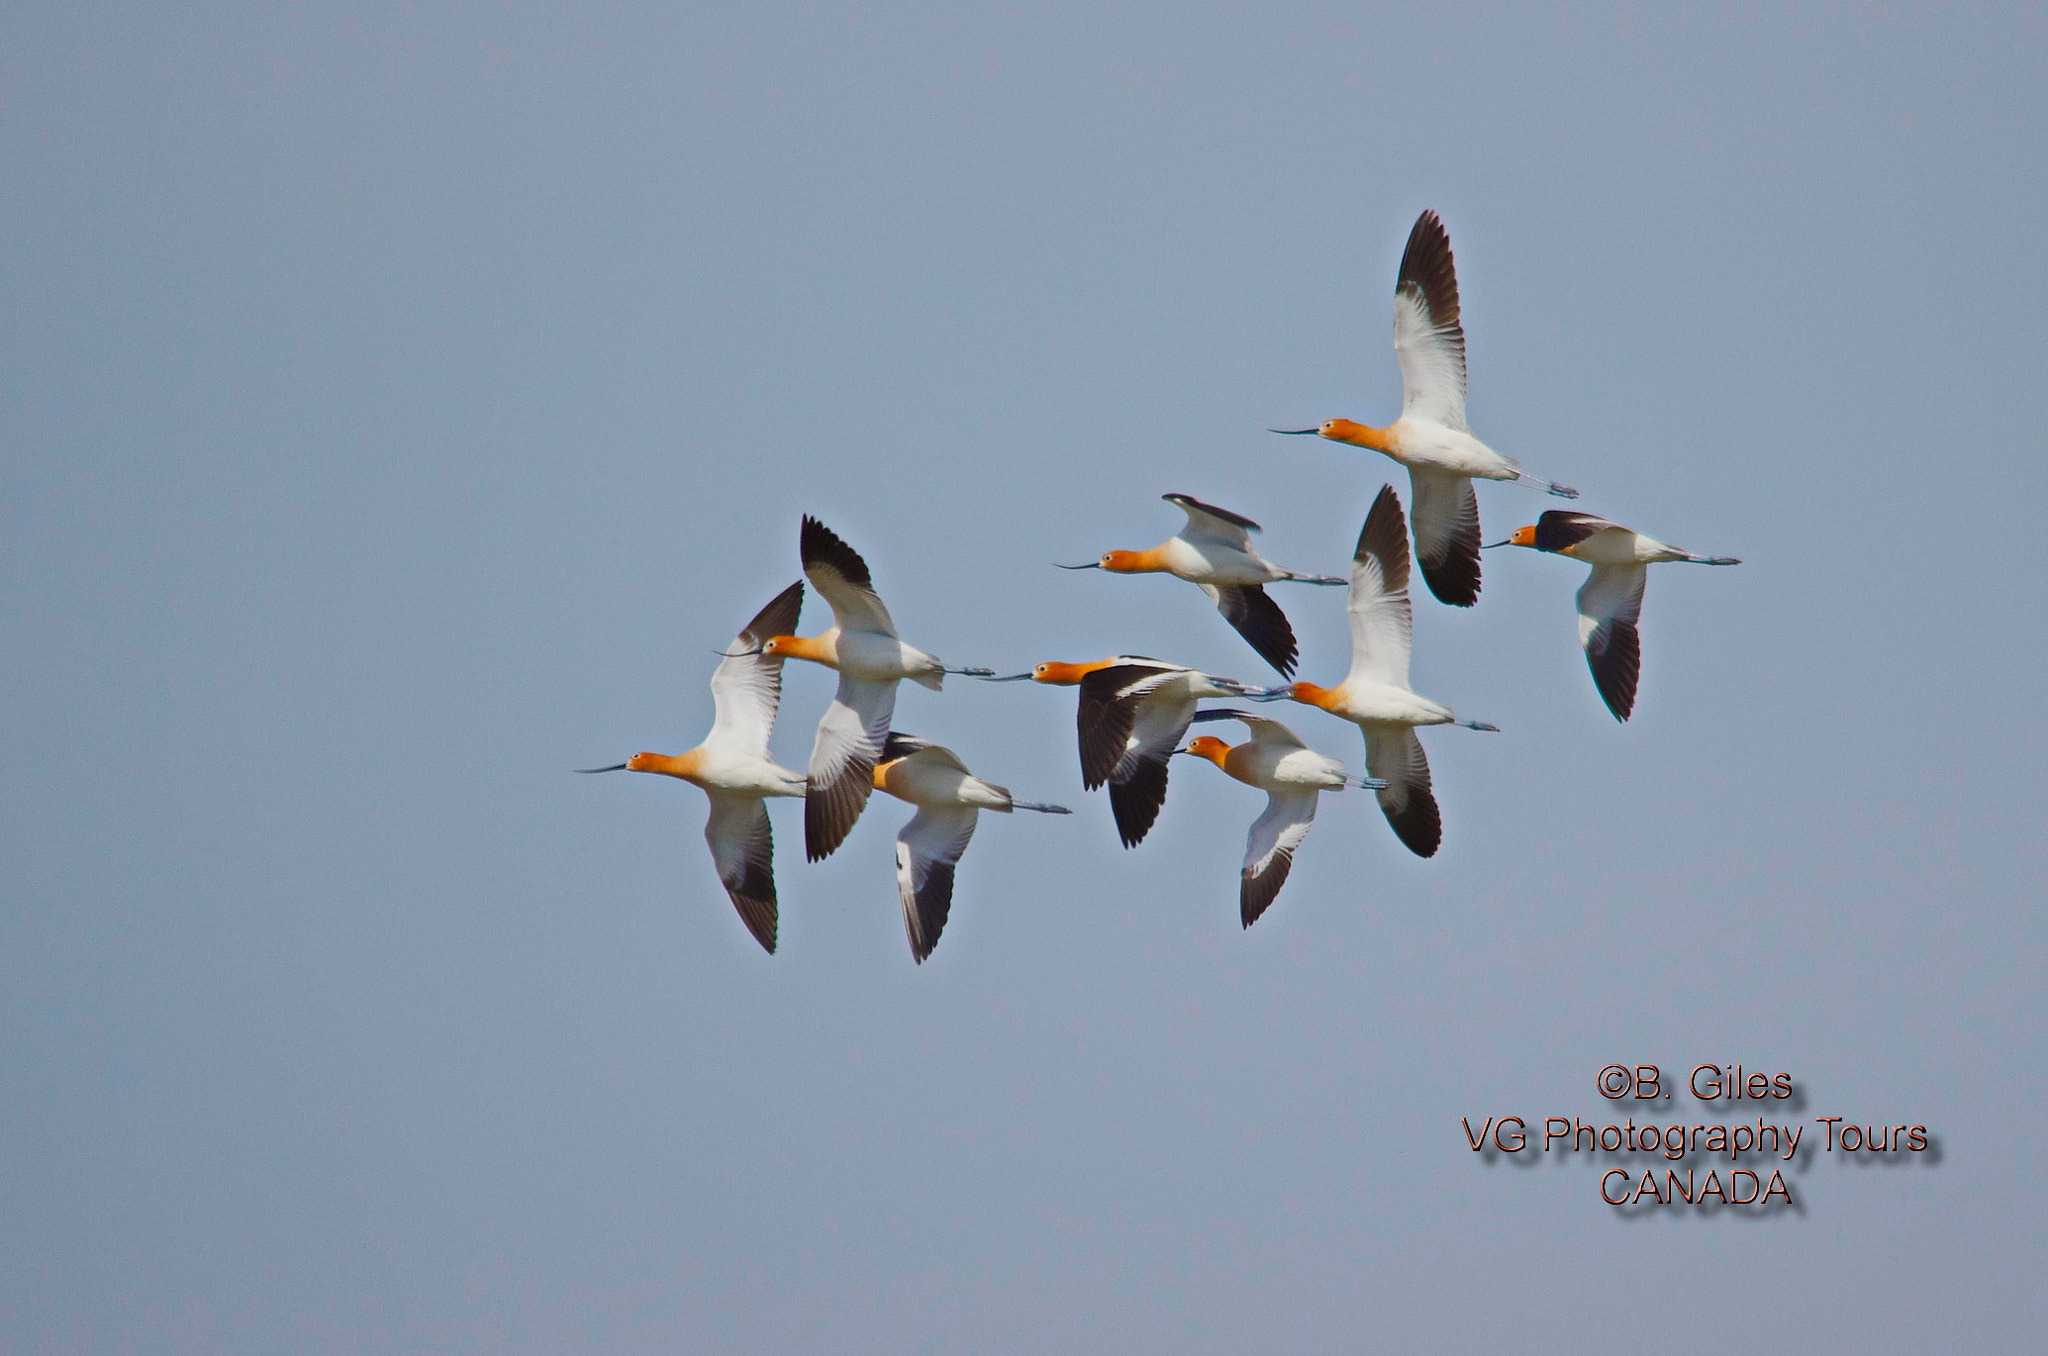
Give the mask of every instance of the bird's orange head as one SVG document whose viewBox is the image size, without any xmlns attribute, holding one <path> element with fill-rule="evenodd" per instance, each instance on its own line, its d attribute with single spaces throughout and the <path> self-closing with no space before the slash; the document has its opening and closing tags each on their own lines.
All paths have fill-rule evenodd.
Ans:
<svg viewBox="0 0 2048 1356">
<path fill-rule="evenodd" d="M 1327 708 L 1328 704 L 1334 695 L 1332 691 L 1309 682 L 1296 682 L 1287 686 L 1285 692 L 1287 699 L 1303 704 Z"/>
<path fill-rule="evenodd" d="M 674 756 L 642 751 L 632 756 L 625 765 L 626 770 L 659 774 L 677 777 L 686 777 L 695 770 L 696 760 L 689 754 Z"/>
<path fill-rule="evenodd" d="M 1536 528 L 1533 524 L 1516 529 L 1507 540 L 1507 544 L 1532 548 L 1536 546 Z"/>
<path fill-rule="evenodd" d="M 1104 553 L 1097 563 L 1102 570 L 1113 572 L 1144 572 L 1147 568 L 1143 552 L 1123 550 L 1115 550 Z"/>
<path fill-rule="evenodd" d="M 1316 431 L 1326 439 L 1383 451 L 1387 451 L 1387 438 L 1384 431 L 1343 418 L 1326 420 Z"/>
<path fill-rule="evenodd" d="M 1208 759 L 1220 767 L 1224 766 L 1225 760 L 1231 749 L 1230 745 L 1220 738 L 1205 735 L 1193 738 L 1182 752 L 1190 755 Z"/>
<path fill-rule="evenodd" d="M 1104 666 L 1102 662 L 1084 663 L 1072 663 L 1048 661 L 1035 666 L 1030 676 L 1035 682 L 1053 685 L 1074 685 L 1080 683 L 1087 674 Z"/>
<path fill-rule="evenodd" d="M 763 642 L 760 651 L 763 655 L 827 662 L 818 637 L 803 637 L 792 635 L 776 635 Z"/>
</svg>

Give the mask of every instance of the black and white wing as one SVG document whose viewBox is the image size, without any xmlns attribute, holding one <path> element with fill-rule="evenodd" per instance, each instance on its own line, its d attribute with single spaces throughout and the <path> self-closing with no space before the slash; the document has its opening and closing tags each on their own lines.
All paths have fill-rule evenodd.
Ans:
<svg viewBox="0 0 2048 1356">
<path fill-rule="evenodd" d="M 836 624 L 843 630 L 868 631 L 892 636 L 896 634 L 892 619 L 874 589 L 869 571 L 862 557 L 832 531 L 817 520 L 806 515 L 801 523 L 800 552 L 804 573 L 832 609 Z"/>
<path fill-rule="evenodd" d="M 1249 518 L 1179 493 L 1167 493 L 1163 498 L 1183 509 L 1188 519 L 1187 525 L 1178 536 L 1195 546 L 1211 545 L 1235 552 L 1251 552 L 1249 533 L 1261 531 L 1260 525 Z"/>
<path fill-rule="evenodd" d="M 1249 928 L 1273 902 L 1290 871 L 1293 855 L 1311 826 L 1316 811 L 1319 792 L 1313 789 L 1270 790 L 1268 805 L 1250 829 L 1241 875 L 1240 904 L 1242 927 Z"/>
<path fill-rule="evenodd" d="M 1481 586 L 1481 530 L 1472 478 L 1454 473 L 1424 468 L 1410 468 L 1414 499 L 1415 559 L 1432 594 L 1448 605 L 1467 607 L 1475 605 Z"/>
<path fill-rule="evenodd" d="M 1596 565 L 1577 595 L 1579 634 L 1595 684 L 1606 706 L 1618 721 L 1627 721 L 1632 713 L 1640 670 L 1638 623 L 1647 576 L 1646 564 Z"/>
<path fill-rule="evenodd" d="M 1566 510 L 1549 510 L 1541 515 L 1536 525 L 1534 545 L 1538 550 L 1555 553 L 1562 553 L 1598 534 L 1611 531 L 1627 532 L 1610 521 L 1588 513 Z"/>
<path fill-rule="evenodd" d="M 1409 594 L 1409 547 L 1400 502 L 1391 485 L 1385 485 L 1376 498 L 1362 527 L 1351 569 L 1347 602 L 1352 644 L 1352 662 L 1346 682 L 1364 682 L 1408 689 L 1412 638 L 1412 607 Z"/>
<path fill-rule="evenodd" d="M 1245 725 L 1252 742 L 1285 749 L 1305 749 L 1307 745 L 1287 726 L 1278 720 L 1237 708 L 1214 708 L 1193 715 L 1189 722 L 1209 722 L 1228 719 L 1239 721 Z"/>
<path fill-rule="evenodd" d="M 921 807 L 899 834 L 896 845 L 897 875 L 906 933 L 914 959 L 920 964 L 935 948 L 951 909 L 955 867 L 977 827 L 978 811 L 969 807 Z"/>
<path fill-rule="evenodd" d="M 1465 409 L 1466 379 L 1465 345 L 1454 262 L 1447 232 L 1435 211 L 1424 211 L 1414 225 L 1400 265 L 1394 312 L 1394 346 L 1403 381 L 1403 418 L 1430 422 L 1466 431 Z"/>
<path fill-rule="evenodd" d="M 808 771 L 809 786 L 805 798 L 806 853 L 809 861 L 823 860 L 839 847 L 863 811 L 872 790 L 873 773 L 887 740 L 898 683 L 854 679 L 841 674 L 833 703 L 820 721 Z"/>
<path fill-rule="evenodd" d="M 1298 654 L 1296 639 L 1286 616 L 1260 585 L 1222 585 L 1200 584 L 1200 588 L 1211 597 L 1226 621 L 1271 665 L 1284 677 L 1292 678 Z"/>
<path fill-rule="evenodd" d="M 777 946 L 778 908 L 772 869 L 772 830 L 765 802 L 761 797 L 720 791 L 709 791 L 710 812 L 704 832 L 719 877 L 745 926 L 766 951 L 772 954 Z"/>
<path fill-rule="evenodd" d="M 1088 674 L 1081 682 L 1077 721 L 1084 786 L 1091 790 L 1107 782 L 1113 815 L 1124 847 L 1138 846 L 1155 822 L 1167 790 L 1169 760 L 1194 715 L 1197 701 L 1160 690 L 1176 683 L 1186 669 L 1162 664 L 1120 664 Z"/>
<path fill-rule="evenodd" d="M 778 707 L 783 657 L 761 653 L 761 647 L 770 637 L 792 634 L 796 627 L 803 595 L 802 581 L 792 584 L 759 612 L 737 636 L 711 678 L 716 718 L 704 746 L 765 759 Z"/>
<path fill-rule="evenodd" d="M 1433 795 L 1429 766 L 1421 744 L 1413 728 L 1365 731 L 1367 769 L 1370 776 L 1387 780 L 1388 785 L 1376 791 L 1378 801 L 1397 838 L 1415 854 L 1426 858 L 1434 855 L 1441 844 L 1441 817 Z"/>
</svg>

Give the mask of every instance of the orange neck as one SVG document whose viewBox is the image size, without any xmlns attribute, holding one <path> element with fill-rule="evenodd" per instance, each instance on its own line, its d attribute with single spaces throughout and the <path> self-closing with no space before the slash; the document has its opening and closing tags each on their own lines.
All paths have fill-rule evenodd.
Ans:
<svg viewBox="0 0 2048 1356">
<path fill-rule="evenodd" d="M 1393 440 L 1389 429 L 1373 427 L 1342 419 L 1335 419 L 1327 422 L 1319 431 L 1325 438 L 1386 453 L 1393 452 Z"/>
<path fill-rule="evenodd" d="M 1323 688 L 1314 684 L 1305 682 L 1297 682 L 1290 687 L 1288 695 L 1290 699 L 1296 702 L 1330 710 L 1342 703 L 1337 690 Z"/>
<path fill-rule="evenodd" d="M 701 763 L 701 754 L 695 750 L 679 755 L 667 755 L 645 752 L 634 755 L 627 763 L 627 768 L 632 771 L 654 773 L 694 781 Z"/>
<path fill-rule="evenodd" d="M 1031 676 L 1035 682 L 1053 685 L 1074 685 L 1080 683 L 1088 674 L 1114 665 L 1114 658 L 1082 663 L 1069 663 L 1050 661 L 1036 665 Z"/>
<path fill-rule="evenodd" d="M 772 638 L 776 654 L 783 657 L 805 660 L 836 667 L 836 646 L 824 635 L 809 638 L 787 635 Z"/>
<path fill-rule="evenodd" d="M 1105 554 L 1099 564 L 1105 571 L 1121 573 L 1164 572 L 1169 569 L 1165 561 L 1166 547 L 1162 546 L 1139 551 L 1112 551 Z"/>
</svg>

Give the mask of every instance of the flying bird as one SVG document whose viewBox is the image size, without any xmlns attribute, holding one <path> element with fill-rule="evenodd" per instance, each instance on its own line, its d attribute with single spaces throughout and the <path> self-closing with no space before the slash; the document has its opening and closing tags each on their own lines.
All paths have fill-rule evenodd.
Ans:
<svg viewBox="0 0 2048 1356">
<path fill-rule="evenodd" d="M 1138 551 L 1110 550 L 1093 563 L 1060 567 L 1072 570 L 1097 568 L 1116 573 L 1168 573 L 1202 587 L 1229 624 L 1283 676 L 1292 676 L 1298 651 L 1294 633 L 1282 610 L 1265 594 L 1263 584 L 1284 581 L 1333 586 L 1345 584 L 1342 578 L 1299 574 L 1276 567 L 1259 556 L 1250 543 L 1249 534 L 1262 530 L 1253 520 L 1176 492 L 1161 496 L 1187 513 L 1187 525 L 1174 537 L 1156 547 Z"/>
<path fill-rule="evenodd" d="M 1677 561 L 1720 566 L 1740 564 L 1738 558 L 1698 556 L 1587 513 L 1556 510 L 1545 512 L 1535 525 L 1518 528 L 1508 539 L 1490 546 L 1515 545 L 1570 557 L 1592 565 L 1591 573 L 1576 595 L 1580 639 L 1599 695 L 1618 721 L 1626 722 L 1632 713 L 1640 672 L 1639 618 L 1649 563 Z"/>
<path fill-rule="evenodd" d="M 1441 817 L 1433 794 L 1429 767 L 1415 727 L 1452 723 L 1476 730 L 1496 730 L 1492 725 L 1458 720 L 1451 709 L 1414 693 L 1409 684 L 1413 612 L 1408 590 L 1410 563 L 1407 534 L 1400 502 L 1391 485 L 1385 485 L 1373 503 L 1361 531 L 1352 566 L 1348 602 L 1353 657 L 1348 675 L 1337 687 L 1327 689 L 1302 681 L 1253 695 L 1260 700 L 1288 699 L 1320 708 L 1359 725 L 1365 736 L 1368 773 L 1387 782 L 1376 796 L 1398 839 L 1420 857 L 1434 856 L 1441 842 Z"/>
<path fill-rule="evenodd" d="M 1006 813 L 1019 809 L 1062 815 L 1072 813 L 1062 806 L 1016 800 L 1007 789 L 975 777 L 950 749 L 893 731 L 888 733 L 881 760 L 872 771 L 872 786 L 919 808 L 896 839 L 897 876 L 904 922 L 911 952 L 919 965 L 933 952 L 949 915 L 956 866 L 974 832 L 982 809 Z"/>
<path fill-rule="evenodd" d="M 1337 417 L 1315 428 L 1272 431 L 1300 435 L 1310 434 L 1383 452 L 1410 469 L 1414 501 L 1415 554 L 1431 593 L 1448 605 L 1472 606 L 1480 590 L 1480 528 L 1472 479 L 1523 480 L 1564 498 L 1577 498 L 1577 490 L 1533 477 L 1474 437 L 1466 422 L 1466 359 L 1455 267 L 1447 232 L 1435 211 L 1424 211 L 1413 227 L 1399 268 L 1394 309 L 1394 346 L 1402 378 L 1403 402 L 1399 419 L 1381 429 Z"/>
<path fill-rule="evenodd" d="M 1045 662 L 1028 673 L 989 679 L 998 682 L 1029 680 L 1052 685 L 1079 685 L 1077 727 L 1084 788 L 1092 790 L 1107 783 L 1112 811 L 1123 845 L 1129 849 L 1143 841 L 1163 805 L 1168 781 L 1168 761 L 1188 729 L 1201 699 L 1243 697 L 1249 689 L 1233 679 L 1215 677 L 1194 669 L 1141 656 L 1121 655 L 1084 663 Z"/>
<path fill-rule="evenodd" d="M 1249 928 L 1272 903 L 1289 873 L 1292 860 L 1314 819 L 1320 793 L 1343 790 L 1347 785 L 1384 786 L 1378 779 L 1352 779 L 1340 761 L 1310 750 L 1290 729 L 1276 720 L 1233 709 L 1211 709 L 1193 717 L 1200 721 L 1234 719 L 1244 722 L 1251 739 L 1234 747 L 1219 738 L 1205 735 L 1195 738 L 1180 752 L 1209 760 L 1235 779 L 1268 792 L 1268 805 L 1250 828 L 1240 881 L 1241 926 Z"/>
<path fill-rule="evenodd" d="M 765 950 L 773 954 L 777 945 L 778 907 L 772 868 L 772 835 L 765 797 L 806 795 L 805 775 L 777 766 L 768 755 L 768 743 L 778 708 L 783 658 L 766 650 L 766 638 L 795 627 L 804 589 L 800 581 L 783 591 L 750 621 L 715 670 L 711 682 L 715 713 L 712 729 L 700 745 L 678 756 L 640 752 L 623 764 L 577 771 L 595 773 L 624 770 L 660 774 L 685 780 L 706 790 L 711 806 L 705 834 L 720 879 L 746 927 Z"/>
<path fill-rule="evenodd" d="M 893 715 L 898 681 L 906 678 L 937 691 L 947 673 L 989 677 L 991 669 L 947 669 L 938 658 L 900 641 L 891 617 L 875 591 L 867 565 L 858 553 L 818 520 L 805 515 L 800 531 L 800 553 L 805 575 L 833 610 L 834 625 L 816 637 L 772 634 L 761 647 L 766 654 L 811 661 L 835 669 L 840 675 L 835 698 L 819 724 L 809 766 L 809 790 L 805 806 L 806 852 L 812 862 L 828 857 L 843 841 L 866 805 Z"/>
</svg>

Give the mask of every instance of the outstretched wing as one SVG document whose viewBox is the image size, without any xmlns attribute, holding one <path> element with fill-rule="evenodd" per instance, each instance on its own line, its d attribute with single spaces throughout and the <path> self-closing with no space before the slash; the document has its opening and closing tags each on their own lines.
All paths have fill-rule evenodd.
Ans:
<svg viewBox="0 0 2048 1356">
<path fill-rule="evenodd" d="M 1297 642 L 1286 616 L 1265 592 L 1262 585 L 1222 585 L 1200 584 L 1200 588 L 1211 597 L 1227 622 L 1271 665 L 1284 677 L 1292 677 L 1298 652 Z"/>
<path fill-rule="evenodd" d="M 1394 346 L 1403 381 L 1402 418 L 1427 421 L 1466 431 L 1465 409 L 1466 379 L 1465 345 L 1453 256 L 1445 227 L 1434 211 L 1425 211 L 1414 225 L 1401 262 L 1394 311 Z"/>
<path fill-rule="evenodd" d="M 782 656 L 761 654 L 761 646 L 772 636 L 793 634 L 804 594 L 802 581 L 792 584 L 761 610 L 737 636 L 710 680 L 715 709 L 713 728 L 703 743 L 734 753 L 765 758 L 779 703 Z"/>
<path fill-rule="evenodd" d="M 946 768 L 970 775 L 969 770 L 952 750 L 914 736 L 891 730 L 888 734 L 879 761 L 886 763 L 902 759 L 917 758 L 920 764 Z"/>
<path fill-rule="evenodd" d="M 1604 531 L 1616 528 L 1616 524 L 1592 514 L 1567 510 L 1549 510 L 1541 515 L 1536 525 L 1534 545 L 1540 550 L 1553 553 L 1565 551 Z"/>
<path fill-rule="evenodd" d="M 1261 530 L 1259 524 L 1241 515 L 1178 493 L 1169 493 L 1161 497 L 1182 508 L 1187 515 L 1188 525 L 1179 535 L 1193 545 L 1213 544 L 1231 551 L 1250 552 L 1249 533 Z"/>
<path fill-rule="evenodd" d="M 1241 876 L 1240 901 L 1242 927 L 1249 928 L 1272 903 L 1290 871 L 1293 854 L 1309 830 L 1317 808 L 1318 792 L 1311 789 L 1270 790 L 1268 806 L 1250 828 Z"/>
<path fill-rule="evenodd" d="M 906 932 L 914 959 L 921 965 L 935 947 L 949 915 L 955 867 L 977 826 L 977 810 L 966 807 L 923 807 L 898 834 L 896 849 L 898 884 Z"/>
<path fill-rule="evenodd" d="M 892 636 L 896 634 L 892 619 L 874 590 L 867 565 L 858 553 L 818 520 L 805 515 L 800 532 L 800 554 L 805 575 L 832 609 L 836 624 L 843 630 L 875 632 Z"/>
<path fill-rule="evenodd" d="M 1142 711 L 1151 717 L 1156 707 L 1176 705 L 1156 698 L 1157 689 L 1178 677 L 1182 669 L 1133 664 L 1118 664 L 1086 674 L 1079 685 L 1077 729 L 1084 786 L 1091 791 L 1109 780 L 1134 751 Z M 1143 720 L 1148 737 L 1139 743 L 1159 743 L 1161 736 L 1149 727 L 1158 722 L 1150 718 Z M 1178 732 L 1165 736 L 1167 755 L 1178 738 Z M 1195 703 L 1186 702 L 1190 714 Z"/>
<path fill-rule="evenodd" d="M 1252 742 L 1288 749 L 1299 749 L 1307 747 L 1290 728 L 1277 720 L 1235 708 L 1216 708 L 1193 715 L 1190 723 L 1230 719 L 1238 720 L 1246 726 Z"/>
<path fill-rule="evenodd" d="M 1081 734 L 1084 780 L 1090 789 L 1107 781 L 1112 812 L 1124 847 L 1133 847 L 1141 843 L 1158 816 L 1167 791 L 1170 758 L 1195 714 L 1196 700 L 1167 690 L 1189 670 L 1162 665 L 1120 665 L 1088 675 L 1082 682 Z"/>
<path fill-rule="evenodd" d="M 1577 595 L 1579 635 L 1597 688 L 1605 704 L 1618 721 L 1627 721 L 1632 712 L 1640 670 L 1638 623 L 1647 576 L 1645 564 L 1596 565 Z"/>
<path fill-rule="evenodd" d="M 1413 728 L 1385 731 L 1367 730 L 1365 734 L 1368 774 L 1386 780 L 1388 785 L 1376 792 L 1379 804 L 1399 840 L 1419 857 L 1433 856 L 1441 844 L 1441 816 L 1433 796 L 1430 770 L 1420 742 Z"/>
<path fill-rule="evenodd" d="M 1156 820 L 1166 796 L 1169 774 L 1168 763 L 1147 757 L 1133 757 L 1121 779 L 1108 783 L 1108 795 L 1121 842 L 1128 849 L 1141 843 Z"/>
<path fill-rule="evenodd" d="M 853 679 L 841 674 L 835 699 L 819 723 L 808 772 L 809 785 L 805 800 L 806 853 L 809 861 L 823 860 L 839 847 L 863 811 L 872 790 L 873 771 L 886 743 L 896 695 L 896 681 L 878 682 Z"/>
<path fill-rule="evenodd" d="M 1481 586 L 1481 532 L 1472 478 L 1438 470 L 1411 468 L 1414 506 L 1415 554 L 1428 588 L 1441 602 L 1467 608 L 1476 602 Z"/>
<path fill-rule="evenodd" d="M 710 812 L 704 832 L 720 879 L 747 929 L 767 952 L 774 953 L 777 944 L 778 904 L 772 870 L 772 832 L 765 801 L 760 797 L 720 791 L 709 791 Z"/>
<path fill-rule="evenodd" d="M 1408 689 L 1412 634 L 1412 608 L 1408 589 L 1410 569 L 1406 526 L 1398 497 L 1391 485 L 1382 486 L 1363 525 L 1352 563 L 1347 605 L 1352 641 L 1352 660 L 1347 682 L 1360 681 Z"/>
</svg>

